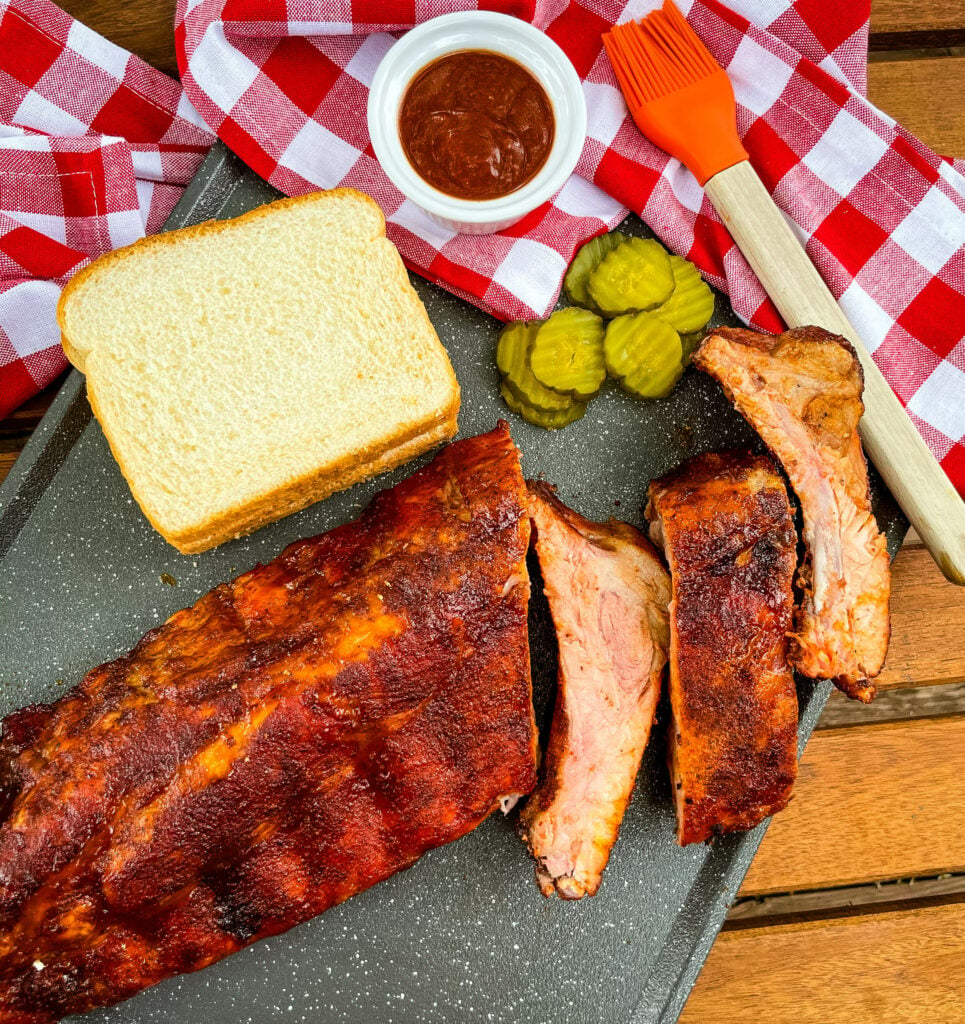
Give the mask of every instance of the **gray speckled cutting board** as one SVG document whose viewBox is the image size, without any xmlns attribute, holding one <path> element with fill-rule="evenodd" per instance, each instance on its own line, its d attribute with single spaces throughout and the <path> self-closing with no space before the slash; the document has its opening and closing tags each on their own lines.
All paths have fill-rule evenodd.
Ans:
<svg viewBox="0 0 965 1024">
<path fill-rule="evenodd" d="M 540 897 L 531 864 L 509 821 L 495 815 L 468 837 L 429 853 L 417 865 L 283 936 L 264 941 L 197 974 L 168 981 L 120 1005 L 85 1017 L 92 1024 L 387 1024 L 663 1022 L 675 1021 L 765 829 L 684 850 L 675 846 L 662 734 L 657 728 L 599 895 L 574 904 Z M 249 537 L 197 556 L 181 556 L 151 529 L 129 494 L 84 396 L 83 377 L 72 374 L 0 491 L 0 715 L 31 702 L 54 700 L 95 665 L 127 651 L 144 632 L 218 583 L 273 557 L 291 540 L 320 533 L 355 516 L 376 490 L 402 479 L 429 456 L 381 478 L 363 483 Z M 668 401 L 640 404 L 609 384 L 582 421 L 556 433 L 532 427 L 508 411 L 498 397 L 494 353 L 497 322 L 433 285 L 415 279 L 462 386 L 461 436 L 487 431 L 504 416 L 523 454 L 524 472 L 558 483 L 562 498 L 590 518 L 620 517 L 640 525 L 647 482 L 698 451 L 760 444 L 710 380 L 691 369 Z M 277 194 L 218 145 L 172 216 L 170 227 L 239 214 Z M 539 714 L 545 726 L 555 673 L 555 644 L 544 603 L 537 594 L 532 613 L 534 680 Z M 895 552 L 907 525 L 877 478 L 874 506 Z M 827 697 L 827 685 L 800 684 L 802 747 Z M 717 322 L 736 322 L 719 296 Z M 633 218 L 626 228 L 644 236 L 648 230 Z"/>
</svg>

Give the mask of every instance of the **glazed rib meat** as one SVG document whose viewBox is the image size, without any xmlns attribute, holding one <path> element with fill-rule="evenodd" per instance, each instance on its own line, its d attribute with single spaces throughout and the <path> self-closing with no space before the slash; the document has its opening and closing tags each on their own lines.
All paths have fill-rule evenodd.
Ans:
<svg viewBox="0 0 965 1024">
<path fill-rule="evenodd" d="M 664 550 L 671 570 L 672 586 L 669 686 L 672 718 L 668 747 L 677 817 L 677 838 L 680 845 L 706 840 L 717 834 L 750 828 L 787 805 L 796 773 L 797 697 L 787 659 L 796 537 L 785 487 L 769 458 L 729 453 L 699 455 L 650 485 L 647 514 L 651 521 L 651 536 Z"/>
<path fill-rule="evenodd" d="M 557 699 L 539 785 L 521 813 L 521 833 L 537 863 L 537 881 L 543 894 L 575 899 L 596 893 L 630 797 L 654 717 L 668 645 L 669 578 L 653 548 L 634 527 L 615 521 L 593 523 L 562 504 L 544 484 L 530 484 L 532 516 L 536 531 L 536 549 L 560 648 Z"/>
<path fill-rule="evenodd" d="M 755 429 L 782 464 L 799 499 L 803 517 L 803 537 L 808 553 L 797 578 L 802 597 L 797 613 L 791 654 L 794 667 L 807 677 L 832 679 L 846 695 L 869 703 L 876 693 L 873 679 L 882 669 L 889 640 L 890 563 L 885 541 L 871 512 L 867 468 L 857 430 L 862 410 L 863 377 L 859 360 L 849 342 L 816 327 L 799 328 L 776 337 L 739 329 L 719 328 L 707 337 L 694 357 L 695 364 L 718 380 L 739 411 Z"/>
<path fill-rule="evenodd" d="M 532 710 L 527 629 L 529 516 L 517 452 L 504 423 L 493 433 L 453 444 L 408 480 L 378 495 L 360 519 L 316 538 L 292 544 L 275 560 L 217 588 L 146 635 L 128 655 L 91 671 L 78 687 L 50 706 L 29 708 L 6 718 L 0 752 L 0 1023 L 40 1024 L 124 998 L 166 977 L 204 967 L 261 938 L 287 929 L 412 864 L 422 853 L 473 830 L 505 798 L 530 791 L 536 783 L 536 733 Z"/>
</svg>

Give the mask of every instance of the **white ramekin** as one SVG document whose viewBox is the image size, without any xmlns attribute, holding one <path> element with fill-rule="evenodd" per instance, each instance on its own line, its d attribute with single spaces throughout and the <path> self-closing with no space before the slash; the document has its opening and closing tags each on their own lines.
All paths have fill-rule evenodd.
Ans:
<svg viewBox="0 0 965 1024">
<path fill-rule="evenodd" d="M 554 195 L 574 170 L 583 147 L 586 129 L 586 108 L 581 83 L 572 64 L 562 50 L 542 32 L 522 20 L 494 12 L 468 11 L 439 16 L 415 27 L 396 42 L 381 61 L 370 88 L 367 114 L 370 137 L 376 157 L 392 183 L 436 222 L 454 231 L 471 234 L 489 234 L 510 226 Z M 459 199 L 437 190 L 420 177 L 408 161 L 399 139 L 398 118 L 402 98 L 410 82 L 423 67 L 446 54 L 466 49 L 489 50 L 510 57 L 528 69 L 539 80 L 551 102 L 555 120 L 554 141 L 544 166 L 528 183 L 506 196 L 484 200 Z"/>
</svg>

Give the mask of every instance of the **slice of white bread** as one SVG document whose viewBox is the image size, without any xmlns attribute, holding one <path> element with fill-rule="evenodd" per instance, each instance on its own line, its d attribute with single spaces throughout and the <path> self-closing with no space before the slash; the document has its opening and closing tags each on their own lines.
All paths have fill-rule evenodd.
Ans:
<svg viewBox="0 0 965 1024">
<path fill-rule="evenodd" d="M 237 218 L 153 236 L 96 260 L 68 282 L 57 311 L 67 358 L 86 375 L 89 401 L 136 499 L 153 526 L 182 553 L 196 553 L 251 531 L 378 472 L 391 469 L 455 434 L 460 390 L 448 358 L 408 278 L 397 250 L 386 238 L 383 214 L 370 198 L 349 188 L 274 202 Z"/>
</svg>

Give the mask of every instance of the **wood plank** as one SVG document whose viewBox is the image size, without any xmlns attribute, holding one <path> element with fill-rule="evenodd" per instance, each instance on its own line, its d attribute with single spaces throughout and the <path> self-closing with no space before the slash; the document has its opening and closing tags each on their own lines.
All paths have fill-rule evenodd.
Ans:
<svg viewBox="0 0 965 1024">
<path fill-rule="evenodd" d="M 756 921 L 762 924 L 772 923 L 775 918 L 820 913 L 825 916 L 832 910 L 887 904 L 897 904 L 952 895 L 965 894 L 965 874 L 946 874 L 933 879 L 912 879 L 787 894 L 740 899 L 727 914 L 727 925 Z"/>
<path fill-rule="evenodd" d="M 965 960 L 965 903 L 944 906 L 810 922 L 727 931 L 720 935 L 680 1019 L 681 1024 L 742 1024 L 755 1019 L 772 1024 L 960 1024 L 963 1017 L 963 964 Z"/>
<path fill-rule="evenodd" d="M 0 451 L 0 484 L 12 468 L 15 461 L 19 453 L 19 451 Z"/>
<path fill-rule="evenodd" d="M 965 682 L 965 588 L 958 588 L 946 581 L 925 548 L 909 547 L 900 550 L 893 564 L 891 609 L 892 619 L 892 635 L 886 662 L 878 681 L 880 689 Z"/>
<path fill-rule="evenodd" d="M 21 436 L 28 436 L 37 426 L 63 384 L 69 371 L 65 370 L 43 390 L 26 401 L 0 422 L 0 439 L 9 439 Z"/>
<path fill-rule="evenodd" d="M 915 4 L 904 0 L 872 0 L 870 31 L 872 35 L 890 33 L 930 32 L 947 31 L 965 28 L 965 6 L 955 0 L 916 0 Z"/>
<path fill-rule="evenodd" d="M 868 96 L 872 102 L 886 112 L 938 153 L 956 157 L 965 155 L 965 56 L 915 60 L 875 61 L 868 65 Z"/>
<path fill-rule="evenodd" d="M 16 409 L 7 417 L 0 421 L 0 483 L 7 476 L 20 452 L 26 444 L 32 432 L 37 426 L 62 385 L 66 376 L 67 370 L 43 390 Z"/>
<path fill-rule="evenodd" d="M 960 826 L 965 812 L 965 715 L 953 717 L 821 731 L 814 735 L 802 758 L 795 796 L 788 808 L 774 818 L 741 889 L 742 896 L 816 889 L 877 881 L 965 871 L 965 830 Z"/>
</svg>

